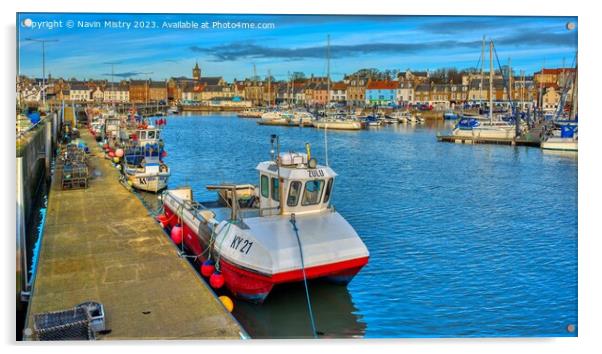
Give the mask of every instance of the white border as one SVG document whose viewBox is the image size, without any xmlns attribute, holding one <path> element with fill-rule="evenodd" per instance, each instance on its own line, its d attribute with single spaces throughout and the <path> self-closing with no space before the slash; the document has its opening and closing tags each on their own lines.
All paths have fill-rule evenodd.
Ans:
<svg viewBox="0 0 602 354">
<path fill-rule="evenodd" d="M 418 352 L 441 353 L 503 353 L 516 352 L 543 353 L 568 353 L 589 351 L 600 347 L 600 302 L 602 298 L 600 282 L 601 259 L 600 196 L 600 145 L 595 142 L 595 134 L 602 131 L 599 97 L 594 97 L 602 92 L 600 73 L 600 11 L 588 1 L 526 0 L 479 1 L 475 0 L 427 0 L 403 2 L 399 0 L 361 1 L 344 0 L 302 1 L 224 0 L 211 2 L 174 0 L 153 2 L 114 0 L 91 1 L 55 0 L 42 2 L 34 0 L 4 3 L 2 14 L 3 45 L 1 98 L 3 105 L 2 131 L 3 162 L 12 167 L 8 174 L 0 174 L 6 190 L 14 197 L 14 151 L 13 119 L 15 63 L 15 12 L 92 12 L 207 13 L 374 14 L 459 15 L 514 15 L 579 16 L 579 86 L 581 121 L 579 163 L 579 338 L 517 339 L 425 339 L 320 341 L 322 348 L 309 348 L 317 343 L 310 341 L 255 341 L 240 343 L 208 342 L 127 342 L 97 343 L 82 348 L 80 344 L 61 345 L 60 350 L 69 353 L 93 352 L 102 353 L 115 348 L 130 350 L 132 346 L 144 346 L 143 351 L 150 353 L 164 353 L 169 345 L 179 351 L 240 351 L 245 353 L 320 350 L 343 350 L 347 353 L 356 353 L 376 350 L 390 352 L 414 353 Z M 9 352 L 48 352 L 47 345 L 14 344 L 14 305 L 13 300 L 14 268 L 14 204 L 12 198 L 4 198 L 2 205 L 4 252 L 3 283 L 6 289 L 2 297 L 4 319 L 1 323 L 2 342 Z"/>
</svg>

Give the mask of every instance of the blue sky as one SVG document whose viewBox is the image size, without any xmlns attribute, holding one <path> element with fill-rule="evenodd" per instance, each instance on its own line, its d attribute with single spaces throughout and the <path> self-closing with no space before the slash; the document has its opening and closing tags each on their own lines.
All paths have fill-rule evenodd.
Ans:
<svg viewBox="0 0 602 354">
<path fill-rule="evenodd" d="M 258 75 L 265 76 L 269 70 L 278 79 L 286 79 L 287 72 L 302 71 L 309 75 L 326 75 L 326 37 L 330 34 L 331 74 L 335 80 L 360 68 L 431 70 L 443 67 L 474 67 L 479 62 L 482 36 L 493 39 L 502 65 L 511 58 L 514 71 L 524 70 L 529 73 L 539 70 L 545 62 L 546 67 L 561 67 L 564 58 L 567 66 L 573 65 L 576 51 L 578 26 L 576 17 L 510 17 L 404 16 L 237 15 L 143 14 L 57 14 L 21 13 L 17 16 L 17 31 L 19 51 L 19 73 L 30 76 L 42 76 L 41 44 L 25 38 L 59 40 L 46 44 L 46 70 L 54 76 L 85 78 L 110 79 L 111 66 L 106 63 L 115 62 L 116 78 L 144 78 L 163 79 L 174 76 L 191 76 L 191 68 L 197 60 L 205 76 L 223 76 L 228 80 L 252 77 L 255 63 Z M 274 24 L 269 29 L 243 29 L 213 28 L 215 22 L 224 23 L 251 23 Z M 178 21 L 187 21 L 199 24 L 207 23 L 209 28 L 185 29 L 164 28 L 164 23 L 171 24 Z M 130 28 L 107 28 L 104 21 L 120 21 L 131 24 Z M 78 21 L 100 21 L 100 28 L 84 28 L 78 26 Z M 154 21 L 145 24 L 156 28 L 133 29 L 135 21 Z M 569 21 L 577 26 L 571 32 L 565 27 Z M 28 27 L 23 24 L 29 18 L 34 26 Z M 62 21 L 59 26 L 43 21 Z M 68 21 L 73 21 L 73 28 L 67 28 Z"/>
</svg>

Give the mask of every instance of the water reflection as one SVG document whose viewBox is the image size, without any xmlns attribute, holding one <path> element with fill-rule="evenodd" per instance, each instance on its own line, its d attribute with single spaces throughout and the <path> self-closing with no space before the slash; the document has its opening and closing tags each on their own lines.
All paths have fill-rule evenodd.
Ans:
<svg viewBox="0 0 602 354">
<path fill-rule="evenodd" d="M 241 301 L 237 301 L 235 309 L 233 313 L 253 338 L 311 338 L 312 336 L 307 303 L 303 283 L 276 286 L 263 305 L 256 305 Z M 339 338 L 360 337 L 364 335 L 366 329 L 366 325 L 357 314 L 358 310 L 354 305 L 350 294 L 346 287 L 328 283 L 324 281 L 313 281 L 308 284 L 311 302 L 314 313 L 316 328 L 322 338 Z"/>
</svg>

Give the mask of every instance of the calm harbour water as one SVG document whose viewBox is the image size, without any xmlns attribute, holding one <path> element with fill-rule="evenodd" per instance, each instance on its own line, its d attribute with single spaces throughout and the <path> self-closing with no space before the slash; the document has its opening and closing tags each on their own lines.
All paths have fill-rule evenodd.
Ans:
<svg viewBox="0 0 602 354">
<path fill-rule="evenodd" d="M 369 263 L 346 288 L 321 282 L 311 282 L 309 286 L 318 329 L 326 337 L 345 337 L 576 336 L 566 330 L 569 324 L 577 324 L 577 155 L 544 153 L 538 148 L 437 143 L 435 133 L 446 128 L 442 123 L 435 126 L 396 125 L 355 132 L 328 131 L 329 164 L 339 175 L 335 185 L 333 202 L 338 211 L 348 220 L 365 242 L 371 254 Z M 169 186 L 191 185 L 197 200 L 215 200 L 214 192 L 205 191 L 205 185 L 223 182 L 258 183 L 256 163 L 269 159 L 270 134 L 279 134 L 282 150 L 303 151 L 305 142 L 312 143 L 312 154 L 324 163 L 324 133 L 315 129 L 260 126 L 252 119 L 240 119 L 233 115 L 199 115 L 169 118 L 163 136 L 168 154 L 166 160 L 172 171 Z M 303 286 L 298 284 L 274 290 L 262 306 L 236 301 L 234 315 L 254 338 L 309 337 L 311 333 Z"/>
</svg>

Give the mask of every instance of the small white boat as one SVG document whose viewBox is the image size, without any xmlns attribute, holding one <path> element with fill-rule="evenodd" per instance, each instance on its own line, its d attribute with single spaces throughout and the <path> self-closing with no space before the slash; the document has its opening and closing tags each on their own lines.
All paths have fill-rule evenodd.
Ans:
<svg viewBox="0 0 602 354">
<path fill-rule="evenodd" d="M 268 125 L 289 126 L 294 126 L 299 125 L 295 118 L 295 116 L 292 112 L 286 111 L 273 111 L 267 112 L 262 114 L 261 118 L 256 122 L 261 125 Z"/>
<path fill-rule="evenodd" d="M 179 113 L 179 110 L 177 106 L 171 106 L 167 111 L 167 115 L 175 115 Z"/>
<path fill-rule="evenodd" d="M 362 124 L 360 121 L 349 118 L 342 115 L 335 115 L 333 116 L 328 116 L 323 119 L 313 121 L 313 126 L 318 129 L 337 130 L 362 130 Z"/>
<path fill-rule="evenodd" d="M 150 192 L 158 192 L 166 188 L 170 172 L 169 168 L 161 159 L 162 150 L 156 145 L 146 145 L 130 151 L 124 158 L 123 172 L 129 185 L 139 190 Z M 138 155 L 135 151 L 138 151 L 144 155 Z"/>
<path fill-rule="evenodd" d="M 545 137 L 541 143 L 541 148 L 545 150 L 570 151 L 578 151 L 578 130 L 576 125 L 563 125 L 558 129 L 554 129 L 549 135 Z"/>
<path fill-rule="evenodd" d="M 281 284 L 321 278 L 347 285 L 368 261 L 369 253 L 365 245 L 353 228 L 331 205 L 334 181 L 336 174 L 330 167 L 317 164 L 316 160 L 311 158 L 309 146 L 306 153 L 278 153 L 275 159 L 259 163 L 256 168 L 259 176 L 259 188 L 249 185 L 227 185 L 209 186 L 208 189 L 219 191 L 221 200 L 227 204 L 223 207 L 210 208 L 193 200 L 191 190 L 186 188 L 165 191 L 162 197 L 165 213 L 162 217 L 169 228 L 181 223 L 181 233 L 186 250 L 200 261 L 214 260 L 216 268 L 223 277 L 225 286 L 237 297 L 254 302 L 262 303 L 274 287 Z M 274 138 L 271 145 L 274 152 Z"/>
<path fill-rule="evenodd" d="M 516 136 L 516 129 L 514 124 L 502 120 L 496 121 L 479 120 L 476 118 L 467 118 L 472 124 L 462 124 L 466 120 L 462 118 L 452 131 L 452 135 L 458 137 L 486 138 L 493 139 L 514 139 Z"/>
</svg>

